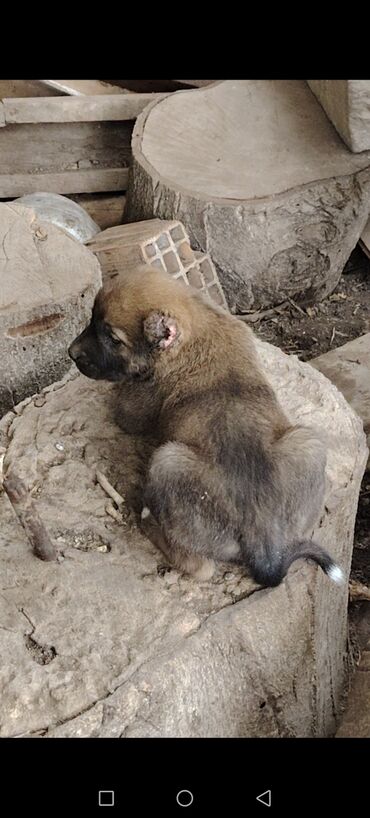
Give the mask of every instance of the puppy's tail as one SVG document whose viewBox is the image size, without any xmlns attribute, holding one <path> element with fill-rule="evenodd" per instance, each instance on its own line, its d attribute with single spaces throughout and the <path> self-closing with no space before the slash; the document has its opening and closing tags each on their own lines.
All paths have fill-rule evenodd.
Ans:
<svg viewBox="0 0 370 818">
<path fill-rule="evenodd" d="M 330 579 L 338 584 L 343 584 L 345 580 L 344 574 L 342 570 L 331 557 L 327 551 L 318 544 L 313 541 L 305 540 L 294 544 L 293 550 L 285 555 L 284 571 L 283 576 L 285 576 L 291 564 L 297 559 L 302 558 L 314 561 L 321 567 L 324 572 Z"/>
<path fill-rule="evenodd" d="M 250 566 L 253 577 L 259 583 L 271 588 L 279 585 L 288 572 L 289 568 L 294 561 L 301 558 L 311 560 L 317 563 L 328 577 L 333 581 L 339 584 L 343 584 L 345 580 L 344 574 L 342 570 L 331 557 L 327 551 L 314 541 L 306 540 L 294 542 L 292 547 L 285 553 L 282 556 L 271 548 L 266 548 L 263 556 L 260 551 L 258 558 L 253 560 L 252 565 Z"/>
</svg>

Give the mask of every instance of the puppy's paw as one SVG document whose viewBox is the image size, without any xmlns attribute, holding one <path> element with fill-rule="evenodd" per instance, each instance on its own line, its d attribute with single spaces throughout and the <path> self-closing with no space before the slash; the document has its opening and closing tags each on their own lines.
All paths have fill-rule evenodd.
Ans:
<svg viewBox="0 0 370 818">
<path fill-rule="evenodd" d="M 214 561 L 204 558 L 201 563 L 196 569 L 191 572 L 194 579 L 198 581 L 207 581 L 211 579 L 214 574 L 215 570 L 215 565 Z"/>
</svg>

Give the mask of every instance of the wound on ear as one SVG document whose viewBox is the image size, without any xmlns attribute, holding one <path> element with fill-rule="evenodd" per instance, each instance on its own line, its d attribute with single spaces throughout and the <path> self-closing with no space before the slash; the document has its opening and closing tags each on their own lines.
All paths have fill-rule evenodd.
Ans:
<svg viewBox="0 0 370 818">
<path fill-rule="evenodd" d="M 175 341 L 178 336 L 178 329 L 175 320 L 170 317 L 160 313 L 151 313 L 144 322 L 144 333 L 148 341 L 162 349 L 166 349 Z"/>
</svg>

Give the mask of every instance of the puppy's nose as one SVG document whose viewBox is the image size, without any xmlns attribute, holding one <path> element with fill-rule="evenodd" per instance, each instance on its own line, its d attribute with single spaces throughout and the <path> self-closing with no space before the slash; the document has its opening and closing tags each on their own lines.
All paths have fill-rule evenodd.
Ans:
<svg viewBox="0 0 370 818">
<path fill-rule="evenodd" d="M 82 350 L 81 349 L 77 343 L 76 345 L 74 341 L 69 347 L 68 349 L 68 353 L 72 360 L 76 362 L 79 360 L 85 360 L 87 357 L 86 353 Z"/>
</svg>

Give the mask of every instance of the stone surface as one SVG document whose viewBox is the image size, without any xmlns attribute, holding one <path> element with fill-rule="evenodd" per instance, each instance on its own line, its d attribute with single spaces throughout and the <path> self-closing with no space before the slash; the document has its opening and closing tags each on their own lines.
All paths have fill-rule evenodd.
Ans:
<svg viewBox="0 0 370 818">
<path fill-rule="evenodd" d="M 0 204 L 0 414 L 5 412 L 26 396 L 32 394 L 61 377 L 71 365 L 66 351 L 69 343 L 89 320 L 94 297 L 101 284 L 100 264 L 89 250 L 57 227 L 38 218 L 32 209 L 14 203 Z"/>
<path fill-rule="evenodd" d="M 185 283 L 203 291 L 211 300 L 227 309 L 226 301 L 213 264 L 208 254 L 192 250 L 187 233 L 180 221 L 163 221 L 158 218 L 129 224 L 120 225 L 106 230 L 87 242 L 88 246 L 95 254 L 99 260 L 104 278 L 114 277 L 124 268 L 134 267 L 143 263 L 158 267 L 167 272 L 176 279 L 181 278 Z"/>
<path fill-rule="evenodd" d="M 7 476 L 17 474 L 32 491 L 37 510 L 61 549 L 60 562 L 42 562 L 34 557 L 5 497 L 1 496 L 0 695 L 2 704 L 0 735 L 165 737 L 324 736 L 335 732 L 347 678 L 347 585 L 335 586 L 316 566 L 297 562 L 279 588 L 261 591 L 240 569 L 221 564 L 211 581 L 200 584 L 173 571 L 160 576 L 157 570 L 164 558 L 124 517 L 121 525 L 106 514 L 106 495 L 94 479 L 97 466 L 126 498 L 130 491 L 135 442 L 114 426 L 109 410 L 112 385 L 93 382 L 79 375 L 53 386 L 7 415 L 0 424 L 6 451 L 3 468 Z M 367 453 L 361 423 L 337 390 L 319 372 L 271 346 L 257 342 L 262 362 L 285 410 L 292 419 L 327 428 L 330 449 L 327 474 L 326 514 L 315 534 L 349 574 L 358 494 Z"/>
<path fill-rule="evenodd" d="M 232 311 L 273 305 L 291 297 L 308 302 L 323 298 L 335 288 L 344 266 L 366 223 L 370 207 L 370 152 L 352 155 L 337 134 L 305 81 L 238 80 L 221 82 L 202 89 L 175 93 L 145 109 L 136 122 L 132 141 L 133 157 L 126 207 L 126 220 L 131 221 L 158 216 L 165 219 L 179 219 L 188 231 L 192 246 L 210 254 Z"/>
<path fill-rule="evenodd" d="M 367 435 L 367 444 L 370 450 L 370 332 L 354 340 L 311 361 L 310 364 L 320 371 L 336 385 L 353 409 L 359 415 L 363 422 L 365 434 Z M 370 459 L 367 466 L 370 467 Z"/>
<path fill-rule="evenodd" d="M 359 152 L 370 149 L 370 80 L 307 80 L 308 84 L 343 140 L 353 152 Z"/>
</svg>

